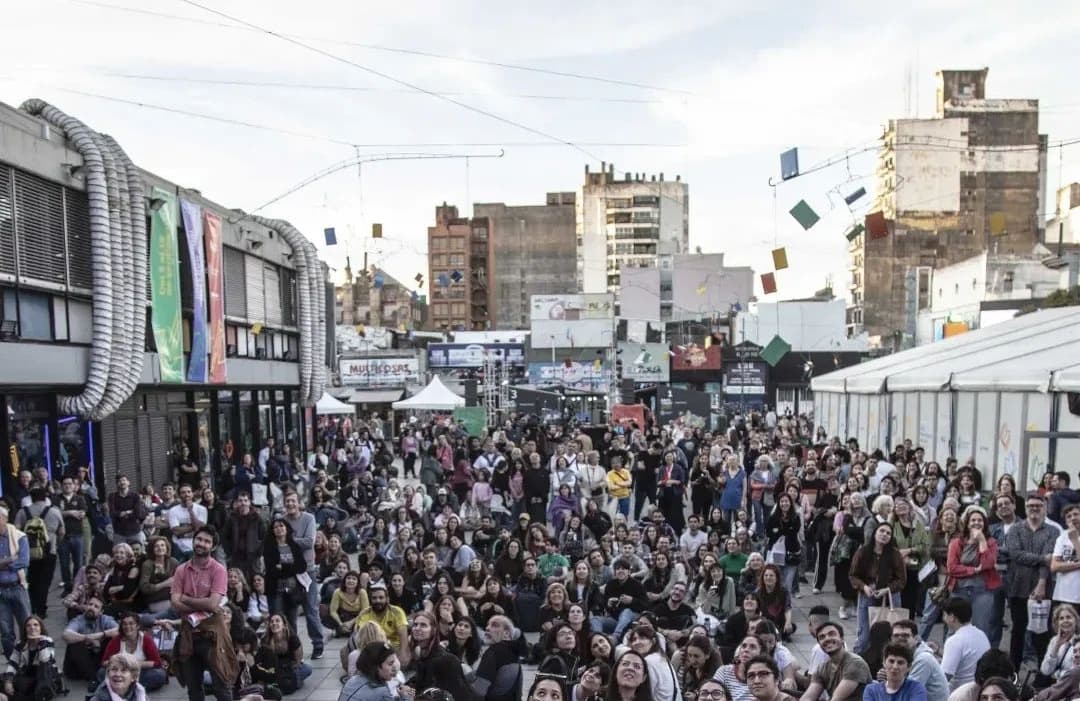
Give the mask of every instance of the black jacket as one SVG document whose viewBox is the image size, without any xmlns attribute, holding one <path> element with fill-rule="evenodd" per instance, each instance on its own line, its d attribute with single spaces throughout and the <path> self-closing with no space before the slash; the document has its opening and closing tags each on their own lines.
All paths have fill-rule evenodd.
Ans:
<svg viewBox="0 0 1080 701">
<path fill-rule="evenodd" d="M 643 584 L 632 577 L 628 577 L 625 582 L 621 582 L 616 578 L 611 579 L 604 587 L 603 600 L 609 616 L 616 617 L 624 610 L 628 608 L 637 613 L 643 612 L 647 605 L 647 601 Z M 629 605 L 617 603 L 613 607 L 608 605 L 608 599 L 617 598 L 625 594 L 633 598 Z"/>
<path fill-rule="evenodd" d="M 264 552 L 264 558 L 266 573 L 266 588 L 267 594 L 272 596 L 279 593 L 279 585 L 282 580 L 306 572 L 307 567 L 303 552 L 299 545 L 293 540 L 288 541 L 292 556 L 293 563 L 282 563 L 277 542 L 272 538 L 266 541 Z"/>
</svg>

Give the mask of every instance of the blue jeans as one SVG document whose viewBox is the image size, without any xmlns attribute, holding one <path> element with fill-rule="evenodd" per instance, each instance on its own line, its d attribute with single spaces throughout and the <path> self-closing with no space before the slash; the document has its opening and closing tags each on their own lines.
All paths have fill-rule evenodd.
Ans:
<svg viewBox="0 0 1080 701">
<path fill-rule="evenodd" d="M 631 505 L 631 497 L 623 497 L 617 499 L 617 511 L 627 518 L 629 518 Z"/>
<path fill-rule="evenodd" d="M 82 533 L 65 535 L 58 544 L 61 576 L 65 591 L 72 589 L 74 574 L 82 567 L 83 557 L 83 542 Z"/>
<path fill-rule="evenodd" d="M 318 571 L 317 567 L 311 567 L 308 573 L 311 578 L 311 585 L 308 589 L 306 602 L 304 607 L 308 634 L 313 646 L 313 651 L 322 651 L 324 647 L 324 635 L 319 614 L 319 607 L 320 599 L 317 578 Z M 308 673 L 310 676 L 310 667 Z"/>
<path fill-rule="evenodd" d="M 782 580 L 785 587 L 789 593 L 793 596 L 799 591 L 798 586 L 798 564 L 791 565 L 782 565 L 781 570 Z"/>
<path fill-rule="evenodd" d="M 939 607 L 931 600 L 929 587 L 925 595 L 925 601 L 919 631 L 920 638 L 924 641 L 928 640 L 933 627 L 941 620 L 941 613 Z"/>
<path fill-rule="evenodd" d="M 751 506 L 753 519 L 755 526 L 755 534 L 760 537 L 764 532 L 764 522 L 765 518 L 764 513 L 764 507 L 763 500 L 751 500 Z"/>
<path fill-rule="evenodd" d="M 0 639 L 2 639 L 2 648 L 6 657 L 10 658 L 13 651 L 16 639 L 16 630 L 21 629 L 22 623 L 31 615 L 31 610 L 29 596 L 26 588 L 18 584 L 8 585 L 0 585 Z"/>
<path fill-rule="evenodd" d="M 302 687 L 305 680 L 311 676 L 313 672 L 312 667 L 306 663 L 302 663 L 295 667 L 295 673 L 298 688 Z"/>
<path fill-rule="evenodd" d="M 626 630 L 640 615 L 628 608 L 621 611 L 617 619 L 609 616 L 605 617 L 591 617 L 590 624 L 592 631 L 612 635 L 616 641 L 620 641 Z"/>
<path fill-rule="evenodd" d="M 857 638 L 854 650 L 855 654 L 860 654 L 864 651 L 868 644 L 870 624 L 869 619 L 869 607 L 874 606 L 882 606 L 882 598 L 870 598 L 860 591 L 858 596 L 857 611 Z M 892 607 L 901 607 L 901 598 L 899 593 L 890 592 L 890 599 Z"/>
<path fill-rule="evenodd" d="M 994 622 L 996 592 L 988 590 L 981 575 L 959 580 L 951 595 L 967 599 L 970 603 L 972 608 L 972 624 L 977 628 L 989 633 L 988 637 L 992 636 L 996 626 L 999 642 L 1000 640 L 1000 622 Z"/>
</svg>

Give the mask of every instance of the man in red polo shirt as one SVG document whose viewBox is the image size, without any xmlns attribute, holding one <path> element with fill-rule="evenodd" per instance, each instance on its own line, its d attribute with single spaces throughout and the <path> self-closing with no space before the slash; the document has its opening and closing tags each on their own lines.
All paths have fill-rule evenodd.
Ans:
<svg viewBox="0 0 1080 701">
<path fill-rule="evenodd" d="M 227 626 L 215 626 L 211 618 L 217 615 L 224 606 L 227 583 L 227 572 L 225 567 L 210 556 L 216 544 L 217 534 L 212 527 L 203 525 L 194 532 L 192 559 L 178 567 L 175 572 L 171 589 L 171 607 L 182 616 L 181 639 L 187 633 L 191 635 L 192 651 L 182 662 L 182 672 L 190 701 L 204 701 L 203 678 L 206 671 L 210 672 L 214 696 L 219 701 L 232 701 L 232 679 L 225 679 L 220 672 L 224 656 L 223 647 L 231 651 L 232 645 Z"/>
</svg>

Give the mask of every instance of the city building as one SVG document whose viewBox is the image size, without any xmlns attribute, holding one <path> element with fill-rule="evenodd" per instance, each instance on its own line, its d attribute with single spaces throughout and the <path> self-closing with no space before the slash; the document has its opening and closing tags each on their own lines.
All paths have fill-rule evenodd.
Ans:
<svg viewBox="0 0 1080 701">
<path fill-rule="evenodd" d="M 974 329 L 986 327 L 1015 317 L 1019 311 L 1032 308 L 1032 301 L 1041 300 L 1056 290 L 1065 289 L 1074 273 L 1066 262 L 1053 255 L 1048 248 L 1040 244 L 1026 255 L 981 253 L 967 260 L 930 271 L 929 293 L 920 295 L 923 306 L 917 310 L 918 319 L 916 344 L 923 345 Z"/>
<path fill-rule="evenodd" d="M 663 173 L 649 176 L 643 173 L 625 173 L 621 179 L 616 179 L 614 165 L 602 163 L 600 172 L 591 172 L 586 165 L 585 181 L 576 198 L 577 291 L 586 294 L 614 293 L 619 290 L 622 270 L 633 267 L 655 267 L 660 253 L 681 254 L 689 252 L 689 206 L 688 185 L 677 175 L 674 180 L 665 180 Z"/>
<path fill-rule="evenodd" d="M 383 326 L 404 331 L 422 328 L 426 309 L 425 299 L 418 294 L 414 296 L 410 289 L 385 271 L 373 266 L 368 270 L 362 270 L 354 277 L 349 273 L 347 283 L 335 287 L 335 323 L 349 326 L 360 325 Z"/>
<path fill-rule="evenodd" d="M 530 318 L 530 300 L 533 295 L 569 294 L 575 291 L 576 256 L 575 217 L 575 192 L 555 192 L 547 193 L 545 205 L 510 205 L 502 203 L 478 203 L 473 206 L 473 217 L 488 220 L 490 225 L 492 326 L 497 329 L 520 329 L 528 327 Z"/>
<path fill-rule="evenodd" d="M 670 254 L 661 252 L 652 265 L 624 268 L 617 296 L 619 314 L 621 318 L 666 321 L 682 321 L 720 314 L 726 317 L 732 307 L 747 307 L 753 295 L 754 273 L 750 267 L 725 267 L 723 253 Z"/>
<path fill-rule="evenodd" d="M 1039 101 L 1032 99 L 993 99 L 985 97 L 988 68 L 977 70 L 944 70 L 937 73 L 937 104 L 934 118 L 890 120 L 885 129 L 877 167 L 877 200 L 871 214 L 882 213 L 884 226 L 857 227 L 849 233 L 850 305 L 847 322 L 852 335 L 866 329 L 874 343 L 887 348 L 907 347 L 915 343 L 915 316 L 908 313 L 913 286 L 923 290 L 927 271 L 960 262 L 987 250 L 994 254 L 1026 254 L 1043 238 L 1047 139 L 1039 133 Z"/>
<path fill-rule="evenodd" d="M 80 146 L 65 139 L 64 130 L 90 128 L 67 121 L 37 100 L 16 109 L 0 104 L 0 402 L 1 488 L 9 488 L 20 470 L 44 469 L 54 477 L 88 464 L 102 496 L 113 488 L 117 474 L 126 474 L 136 487 L 176 480 L 176 458 L 185 447 L 200 466 L 215 475 L 273 438 L 300 453 L 310 446 L 315 417 L 311 405 L 322 395 L 330 353 L 323 327 L 332 311 L 327 292 L 327 270 L 311 244 L 286 222 L 247 215 L 135 166 L 102 136 L 112 169 L 101 168 L 102 151 L 84 159 L 90 137 L 83 133 Z"/>
<path fill-rule="evenodd" d="M 433 330 L 484 330 L 492 327 L 491 292 L 493 281 L 492 257 L 490 253 L 490 221 L 485 217 L 459 218 L 457 207 L 444 203 L 436 208 L 435 226 L 428 227 L 429 283 L 429 327 Z"/>
</svg>

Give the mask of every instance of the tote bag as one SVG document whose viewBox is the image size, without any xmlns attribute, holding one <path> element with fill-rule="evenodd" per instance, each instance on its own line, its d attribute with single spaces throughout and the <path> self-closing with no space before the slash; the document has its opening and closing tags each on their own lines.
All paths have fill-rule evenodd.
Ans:
<svg viewBox="0 0 1080 701">
<path fill-rule="evenodd" d="M 879 621 L 885 621 L 891 623 L 910 619 L 910 614 L 909 609 L 891 606 L 891 596 L 887 594 L 881 598 L 882 606 L 873 606 L 869 607 L 868 616 L 868 622 L 870 626 Z"/>
</svg>

